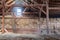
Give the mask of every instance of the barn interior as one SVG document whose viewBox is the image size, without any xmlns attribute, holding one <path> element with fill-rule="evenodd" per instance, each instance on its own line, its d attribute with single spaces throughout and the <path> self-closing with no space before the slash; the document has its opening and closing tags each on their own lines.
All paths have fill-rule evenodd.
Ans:
<svg viewBox="0 0 60 40">
<path fill-rule="evenodd" d="M 60 0 L 0 0 L 0 40 L 60 40 Z"/>
</svg>

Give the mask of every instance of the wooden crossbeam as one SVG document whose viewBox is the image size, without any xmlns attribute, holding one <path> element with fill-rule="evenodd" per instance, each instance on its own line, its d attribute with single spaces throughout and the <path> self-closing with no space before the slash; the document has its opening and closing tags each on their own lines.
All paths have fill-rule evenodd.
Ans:
<svg viewBox="0 0 60 40">
<path fill-rule="evenodd" d="M 49 7 L 50 10 L 60 10 L 60 7 Z"/>
<path fill-rule="evenodd" d="M 21 6 L 27 7 L 31 7 L 29 6 L 33 7 L 37 6 L 35 7 L 40 6 L 47 6 L 44 4 L 32 4 L 28 5 L 13 5 L 11 6 L 13 7 L 23 7 Z M 6 5 L 6 7 L 8 7 L 12 5 L 10 5 Z"/>
<path fill-rule="evenodd" d="M 47 13 L 42 9 L 43 8 L 38 7 L 40 10 L 41 11 L 45 14 Z"/>
</svg>

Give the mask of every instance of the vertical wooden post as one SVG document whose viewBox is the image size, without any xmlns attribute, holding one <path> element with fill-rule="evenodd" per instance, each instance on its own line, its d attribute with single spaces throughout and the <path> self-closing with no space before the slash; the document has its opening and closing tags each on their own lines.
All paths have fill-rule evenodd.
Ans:
<svg viewBox="0 0 60 40">
<path fill-rule="evenodd" d="M 4 33 L 4 13 L 2 16 L 2 33 Z"/>
<path fill-rule="evenodd" d="M 14 13 L 13 13 L 12 17 L 13 15 L 13 25 L 12 29 L 15 34 L 16 32 L 16 17 Z"/>
<path fill-rule="evenodd" d="M 4 33 L 4 12 L 5 14 L 4 10 L 4 6 L 5 8 L 4 3 L 5 3 L 4 0 L 2 0 L 2 7 L 3 5 L 2 10 L 2 33 Z"/>
<path fill-rule="evenodd" d="M 42 32 L 41 28 L 40 30 L 41 24 L 41 10 L 39 10 L 39 32 Z M 42 7 L 41 6 L 41 8 L 42 8 Z"/>
<path fill-rule="evenodd" d="M 48 2 L 50 1 L 46 0 L 46 22 L 47 30 L 47 34 L 49 34 L 49 11 Z"/>
</svg>

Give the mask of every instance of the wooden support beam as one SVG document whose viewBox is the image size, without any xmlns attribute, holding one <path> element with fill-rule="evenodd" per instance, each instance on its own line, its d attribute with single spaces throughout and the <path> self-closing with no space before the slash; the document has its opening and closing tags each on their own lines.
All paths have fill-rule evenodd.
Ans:
<svg viewBox="0 0 60 40">
<path fill-rule="evenodd" d="M 60 7 L 49 7 L 49 10 L 60 10 Z"/>
<path fill-rule="evenodd" d="M 7 32 L 7 31 L 4 27 L 4 23 L 5 11 L 5 0 L 2 0 L 2 28 L 1 29 L 2 33 Z"/>
<path fill-rule="evenodd" d="M 15 1 L 14 1 L 10 4 L 5 4 L 5 6 L 10 7 L 15 4 Z"/>
<path fill-rule="evenodd" d="M 43 31 L 41 29 L 41 10 L 39 10 L 39 19 L 38 17 L 39 24 L 38 33 L 40 36 L 41 33 L 39 32 Z"/>
<path fill-rule="evenodd" d="M 18 32 L 16 30 L 16 17 L 14 13 L 12 13 L 13 15 L 12 14 L 13 18 L 13 25 L 12 29 L 14 33 Z"/>
<path fill-rule="evenodd" d="M 49 9 L 48 5 L 49 7 L 48 2 L 50 1 L 47 0 L 46 3 L 46 22 L 47 30 L 47 34 L 49 34 Z"/>
<path fill-rule="evenodd" d="M 2 32 L 3 34 L 5 32 L 4 27 L 4 12 L 5 14 L 4 10 L 5 6 L 3 5 L 5 5 L 5 1 L 3 0 L 2 1 L 2 6 L 3 4 L 2 13 Z"/>
<path fill-rule="evenodd" d="M 13 0 L 9 0 L 5 3 L 8 4 L 12 1 L 15 1 Z"/>
<path fill-rule="evenodd" d="M 41 8 L 43 7 L 39 8 L 41 7 L 37 7 L 45 14 L 47 13 Z"/>
<path fill-rule="evenodd" d="M 22 17 L 16 17 L 15 19 L 33 19 L 38 19 L 38 17 L 32 18 L 34 17 L 28 17 L 24 16 Z M 11 16 L 12 17 L 5 16 L 5 19 L 14 19 L 14 18 Z M 1 17 L 0 16 L 0 18 L 1 18 Z"/>
<path fill-rule="evenodd" d="M 6 32 L 4 30 L 4 15 L 2 15 L 2 33 Z"/>
<path fill-rule="evenodd" d="M 33 7 L 42 6 L 47 6 L 44 4 L 35 4 L 23 5 L 15 5 L 17 4 L 10 6 L 12 5 L 4 5 L 7 7 L 11 6 L 12 7 L 23 7 L 21 6 L 27 7 L 31 7 L 29 6 Z"/>
<path fill-rule="evenodd" d="M 34 13 L 37 14 L 39 12 L 22 12 L 20 13 L 26 14 L 30 14 Z M 14 12 L 6 12 L 6 14 L 12 14 Z"/>
<path fill-rule="evenodd" d="M 43 6 L 41 5 L 41 9 L 39 5 L 38 7 L 40 10 L 41 11 L 45 14 L 47 13 L 42 9 Z M 33 0 L 30 1 L 32 1 L 36 4 L 39 4 Z M 34 6 L 34 5 L 33 4 L 33 6 Z"/>
</svg>

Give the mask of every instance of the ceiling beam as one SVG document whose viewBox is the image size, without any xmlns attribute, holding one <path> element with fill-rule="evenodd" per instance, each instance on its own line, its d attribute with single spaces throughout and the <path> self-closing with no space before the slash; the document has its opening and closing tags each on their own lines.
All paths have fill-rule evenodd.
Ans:
<svg viewBox="0 0 60 40">
<path fill-rule="evenodd" d="M 33 7 L 42 6 L 47 6 L 44 4 L 35 4 L 23 5 L 12 5 L 13 3 L 12 4 L 10 5 L 4 5 L 7 7 L 11 6 L 14 7 L 23 7 L 21 6 L 27 7 L 31 7 L 29 6 Z"/>
</svg>

